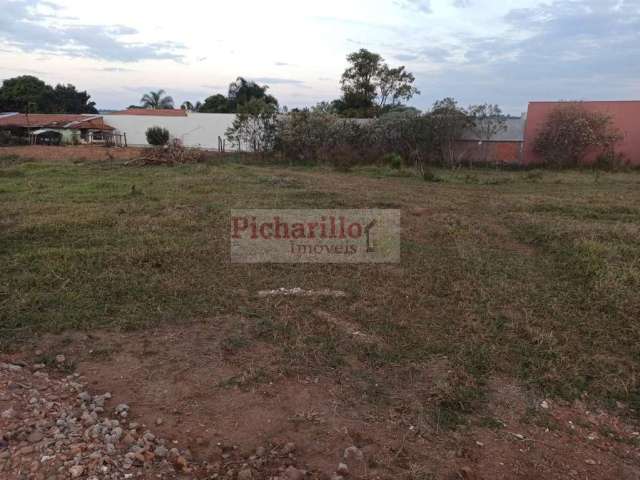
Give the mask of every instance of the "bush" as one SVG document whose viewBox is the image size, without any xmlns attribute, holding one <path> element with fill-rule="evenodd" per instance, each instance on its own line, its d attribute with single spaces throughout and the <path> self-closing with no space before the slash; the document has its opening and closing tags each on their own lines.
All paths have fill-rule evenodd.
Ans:
<svg viewBox="0 0 640 480">
<path fill-rule="evenodd" d="M 439 182 L 443 180 L 435 174 L 431 169 L 427 168 L 425 168 L 422 172 L 422 176 L 424 181 L 427 182 Z"/>
<path fill-rule="evenodd" d="M 605 113 L 589 111 L 579 102 L 562 104 L 550 113 L 536 137 L 534 143 L 534 150 L 542 156 L 547 164 L 562 167 L 569 167 L 576 166 L 583 161 L 588 153 L 594 153 L 615 158 L 614 146 L 622 137 L 621 133 L 614 127 L 611 117 Z"/>
<path fill-rule="evenodd" d="M 146 132 L 146 137 L 147 141 L 150 145 L 157 146 L 162 146 L 166 145 L 169 141 L 170 137 L 169 131 L 167 129 L 157 126 L 148 128 Z"/>
<path fill-rule="evenodd" d="M 395 153 L 389 153 L 384 156 L 383 159 L 384 164 L 389 166 L 393 169 L 398 170 L 402 169 L 404 162 L 402 157 L 398 154 L 394 152 Z"/>
</svg>

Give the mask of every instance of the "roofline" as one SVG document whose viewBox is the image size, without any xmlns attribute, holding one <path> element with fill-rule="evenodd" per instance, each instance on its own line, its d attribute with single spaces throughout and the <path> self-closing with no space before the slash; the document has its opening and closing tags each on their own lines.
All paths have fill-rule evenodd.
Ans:
<svg viewBox="0 0 640 480">
<path fill-rule="evenodd" d="M 102 115 L 99 115 L 92 114 L 85 116 L 87 117 L 80 120 L 75 120 L 64 125 L 65 128 L 70 128 L 72 125 L 89 121 L 100 118 L 102 118 Z M 85 115 L 84 113 L 83 116 Z"/>
<path fill-rule="evenodd" d="M 563 103 L 640 103 L 640 99 L 636 100 L 566 100 L 544 101 L 529 101 L 528 104 L 547 104 L 554 103 L 552 104 Z"/>
</svg>

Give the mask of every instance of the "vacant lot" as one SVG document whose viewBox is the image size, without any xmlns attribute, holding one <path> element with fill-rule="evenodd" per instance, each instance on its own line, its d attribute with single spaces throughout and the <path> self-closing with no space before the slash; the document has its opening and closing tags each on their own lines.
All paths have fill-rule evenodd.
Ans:
<svg viewBox="0 0 640 480">
<path fill-rule="evenodd" d="M 45 360 L 64 352 L 74 368 L 93 379 L 97 390 L 109 390 L 133 404 L 150 424 L 162 412 L 164 434 L 185 443 L 199 436 L 194 454 L 213 459 L 217 442 L 229 441 L 249 450 L 270 441 L 295 441 L 302 460 L 317 477 L 334 470 L 345 447 L 356 445 L 365 451 L 366 461 L 353 475 L 364 478 L 637 478 L 640 466 L 636 423 L 640 406 L 640 176 L 636 173 L 455 171 L 436 171 L 439 182 L 426 182 L 408 173 L 372 167 L 343 174 L 327 170 L 213 163 L 168 168 L 124 166 L 121 161 L 45 163 L 4 156 L 0 164 L 0 341 L 6 353 L 27 355 L 39 348 Z M 325 208 L 400 208 L 402 212 L 402 259 L 399 265 L 241 265 L 229 263 L 229 208 Z M 342 289 L 347 297 L 257 297 L 258 290 L 281 288 Z"/>
</svg>

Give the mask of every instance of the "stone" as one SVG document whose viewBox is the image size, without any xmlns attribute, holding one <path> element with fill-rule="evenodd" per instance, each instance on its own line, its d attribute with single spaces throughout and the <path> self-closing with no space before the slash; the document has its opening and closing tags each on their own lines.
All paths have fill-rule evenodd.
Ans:
<svg viewBox="0 0 640 480">
<path fill-rule="evenodd" d="M 41 441 L 44 437 L 44 435 L 39 430 L 35 430 L 27 437 L 27 441 L 31 443 L 36 443 Z"/>
<path fill-rule="evenodd" d="M 282 453 L 286 455 L 287 455 L 295 451 L 296 446 L 295 443 L 291 442 L 288 442 L 283 448 Z"/>
<path fill-rule="evenodd" d="M 160 445 L 154 450 L 154 454 L 158 457 L 163 458 L 167 456 L 169 452 L 169 450 L 165 447 L 161 445 Z"/>
<path fill-rule="evenodd" d="M 60 354 L 58 355 L 56 355 L 55 359 L 56 363 L 61 364 L 65 362 L 66 361 L 66 357 L 64 355 Z"/>
<path fill-rule="evenodd" d="M 344 476 L 348 475 L 349 471 L 348 466 L 344 463 L 339 463 L 337 468 L 336 471 L 339 475 L 343 475 Z"/>
<path fill-rule="evenodd" d="M 349 446 L 351 447 L 346 448 L 343 455 L 344 459 L 348 460 L 352 458 L 358 461 L 363 461 L 364 457 L 363 453 L 358 447 L 354 446 Z"/>
<path fill-rule="evenodd" d="M 79 465 L 75 465 L 69 469 L 69 471 L 71 478 L 78 478 L 82 476 L 84 472 L 84 466 Z"/>
<path fill-rule="evenodd" d="M 251 480 L 255 477 L 253 477 L 253 472 L 250 468 L 241 469 L 237 476 L 237 480 Z"/>
<path fill-rule="evenodd" d="M 266 449 L 263 447 L 261 446 L 256 449 L 256 456 L 260 458 L 260 457 L 264 457 L 265 453 L 266 453 Z"/>
<path fill-rule="evenodd" d="M 10 419 L 15 417 L 16 415 L 16 413 L 14 409 L 12 408 L 10 408 L 2 412 L 1 417 L 6 419 Z"/>
<path fill-rule="evenodd" d="M 82 401 L 87 403 L 91 401 L 92 399 L 92 397 L 88 392 L 84 391 L 78 395 L 78 398 Z"/>
<path fill-rule="evenodd" d="M 284 479 L 287 480 L 300 480 L 304 479 L 306 472 L 302 470 L 296 468 L 292 466 L 289 466 L 284 472 Z"/>
</svg>

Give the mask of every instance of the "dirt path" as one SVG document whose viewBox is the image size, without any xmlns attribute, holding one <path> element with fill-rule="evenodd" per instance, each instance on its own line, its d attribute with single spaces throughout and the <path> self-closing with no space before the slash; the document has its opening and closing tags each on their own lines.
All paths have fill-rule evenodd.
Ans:
<svg viewBox="0 0 640 480">
<path fill-rule="evenodd" d="M 35 472 L 31 478 L 51 478 L 37 474 L 46 469 L 46 443 L 28 442 L 29 432 L 39 424 L 31 412 L 30 391 L 38 390 L 38 404 L 54 401 L 58 412 L 84 408 L 77 395 L 86 389 L 93 397 L 108 391 L 112 397 L 104 400 L 105 418 L 123 420 L 128 430 L 143 437 L 148 428 L 162 442 L 139 446 L 145 451 L 121 468 L 131 448 L 122 440 L 115 441 L 117 452 L 107 453 L 100 442 L 101 465 L 119 465 L 108 478 L 132 478 L 115 474 L 133 473 L 145 477 L 177 478 L 188 470 L 186 478 L 212 478 L 216 472 L 234 478 L 301 478 L 338 479 L 338 469 L 348 478 L 404 478 L 411 479 L 444 478 L 503 479 L 521 478 L 634 479 L 640 475 L 639 433 L 619 418 L 602 411 L 592 411 L 582 404 L 566 405 L 534 397 L 506 379 L 494 379 L 489 387 L 486 412 L 471 415 L 465 427 L 454 430 L 441 430 L 428 423 L 412 425 L 393 405 L 379 405 L 355 396 L 347 378 L 333 375 L 306 377 L 286 375 L 272 348 L 259 342 L 238 350 L 224 342 L 227 327 L 247 319 L 225 317 L 178 327 L 167 327 L 128 334 L 103 332 L 49 337 L 37 347 L 43 352 L 23 352 L 20 357 L 52 359 L 48 377 L 36 366 L 1 368 L 0 409 L 22 412 L 18 417 L 3 417 L 0 429 L 6 438 L 0 466 L 13 480 L 27 467 Z M 62 478 L 68 478 L 71 461 L 86 466 L 79 478 L 88 478 L 95 469 L 81 458 L 90 457 L 95 447 L 83 448 L 80 462 L 71 441 L 56 450 L 62 454 Z M 416 377 L 415 398 L 428 391 L 428 385 L 446 381 L 446 360 L 440 365 Z M 62 377 L 54 355 L 66 357 L 64 367 L 73 367 L 80 377 Z M 149 454 L 159 445 L 179 449 L 171 454 L 173 460 Z M 115 406 L 125 403 L 130 408 L 126 420 L 118 417 Z"/>
</svg>

